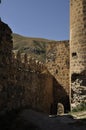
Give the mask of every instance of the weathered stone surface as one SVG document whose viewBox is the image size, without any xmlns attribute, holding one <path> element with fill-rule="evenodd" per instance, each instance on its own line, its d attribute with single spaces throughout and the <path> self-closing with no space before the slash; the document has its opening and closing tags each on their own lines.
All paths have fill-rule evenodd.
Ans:
<svg viewBox="0 0 86 130">
<path fill-rule="evenodd" d="M 70 16 L 71 14 L 70 21 L 70 41 L 60 41 L 56 42 L 52 41 L 47 44 L 46 51 L 46 65 L 41 62 L 22 53 L 22 56 L 19 51 L 16 53 L 12 51 L 13 47 L 11 34 L 12 32 L 8 25 L 0 21 L 0 110 L 5 109 L 7 110 L 16 109 L 20 107 L 29 106 L 29 107 L 49 113 L 50 112 L 53 114 L 57 113 L 56 112 L 58 102 L 59 103 L 63 104 L 64 108 L 64 112 L 67 112 L 70 108 L 70 97 L 72 102 L 72 104 L 76 106 L 78 104 L 82 102 L 86 102 L 86 0 L 70 0 Z"/>
<path fill-rule="evenodd" d="M 81 102 L 83 99 L 85 102 L 86 94 L 86 0 L 70 0 L 71 4 L 70 2 L 70 71 L 71 77 L 70 77 L 71 82 L 71 86 L 72 100 L 73 106 L 75 106 L 74 104 L 82 103 Z"/>
<path fill-rule="evenodd" d="M 27 55 L 25 54 L 21 55 L 20 52 L 16 52 L 18 53 L 16 54 L 12 52 L 12 47 L 13 47 L 11 34 L 12 32 L 8 26 L 9 25 L 7 25 L 0 21 L 0 31 L 1 29 L 0 38 L 1 36 L 0 43 L 0 62 L 1 60 L 0 65 L 0 110 L 5 109 L 7 110 L 16 109 L 20 107 L 28 106 L 32 108 L 46 112 L 50 113 L 50 108 L 51 104 L 58 103 L 58 101 L 61 101 L 64 96 L 57 96 L 58 92 L 58 83 L 55 79 L 49 72 L 44 64 L 31 58 L 27 57 Z M 63 88 L 60 86 L 59 92 L 63 93 L 63 95 L 66 95 L 66 93 L 64 89 L 60 89 Z"/>
<path fill-rule="evenodd" d="M 68 95 L 69 95 L 69 61 L 70 63 L 69 58 L 69 41 L 60 41 L 56 42 L 49 42 L 47 46 L 46 53 L 46 63 L 47 67 L 50 72 L 56 79 L 63 88 L 64 88 Z"/>
<path fill-rule="evenodd" d="M 28 106 L 31 108 L 32 108 L 45 112 L 50 113 L 51 103 L 54 106 L 52 112 L 56 111 L 57 109 L 54 104 L 57 104 L 59 100 L 59 102 L 64 103 L 65 109 L 69 110 L 68 109 L 67 106 L 68 100 L 66 100 L 68 96 L 67 89 L 65 91 L 65 88 L 59 84 L 59 82 L 51 75 L 46 66 L 42 63 L 34 59 L 27 56 L 27 54 L 23 54 L 21 55 L 19 51 L 17 53 L 13 52 L 12 51 L 12 39 L 11 34 L 12 32 L 8 26 L 2 22 L 1 21 L 1 26 L 0 26 L 2 30 L 0 35 L 1 37 L 0 43 L 1 48 L 0 59 L 1 57 L 0 72 L 0 110 L 7 110 L 16 109 L 21 107 Z M 9 34 L 9 40 L 7 41 L 8 34 Z M 3 40 L 3 34 L 5 38 Z M 5 54 L 5 50 L 7 48 L 6 52 Z M 3 29 L 4 27 L 4 31 L 3 33 Z M 65 46 L 66 48 L 66 45 L 62 45 Z M 8 32 L 10 33 L 6 33 L 7 32 Z M 60 66 L 60 61 L 59 64 Z M 4 56 L 4 60 L 3 58 Z"/>
</svg>

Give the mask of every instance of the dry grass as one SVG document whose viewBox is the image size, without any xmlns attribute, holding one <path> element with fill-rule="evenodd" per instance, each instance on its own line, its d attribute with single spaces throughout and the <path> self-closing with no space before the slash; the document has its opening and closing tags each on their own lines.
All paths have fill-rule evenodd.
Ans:
<svg viewBox="0 0 86 130">
<path fill-rule="evenodd" d="M 18 50 L 22 53 L 26 53 L 30 56 L 35 58 L 43 62 L 45 62 L 46 52 L 46 44 L 47 44 L 49 40 L 40 38 L 31 38 L 22 36 L 17 34 L 13 34 L 13 47 L 14 51 L 17 51 Z"/>
</svg>

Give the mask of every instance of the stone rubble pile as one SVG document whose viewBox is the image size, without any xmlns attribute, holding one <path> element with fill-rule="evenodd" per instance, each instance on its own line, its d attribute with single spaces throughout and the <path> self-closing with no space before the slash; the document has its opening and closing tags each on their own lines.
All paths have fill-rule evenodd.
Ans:
<svg viewBox="0 0 86 130">
<path fill-rule="evenodd" d="M 78 105 L 83 102 L 86 102 L 86 87 L 81 85 L 82 81 L 82 80 L 77 79 L 71 84 L 72 88 L 72 108 L 76 107 Z"/>
</svg>

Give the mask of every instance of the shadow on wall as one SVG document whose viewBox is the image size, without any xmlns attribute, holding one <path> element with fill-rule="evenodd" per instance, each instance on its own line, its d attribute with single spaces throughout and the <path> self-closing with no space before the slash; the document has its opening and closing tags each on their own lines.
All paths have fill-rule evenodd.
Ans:
<svg viewBox="0 0 86 130">
<path fill-rule="evenodd" d="M 73 73 L 71 77 L 71 81 L 73 82 L 77 80 L 77 79 L 82 81 L 80 85 L 82 86 L 86 86 L 86 70 L 85 70 L 80 73 Z"/>
<path fill-rule="evenodd" d="M 64 107 L 64 112 L 66 113 L 70 111 L 70 103 L 69 96 L 63 86 L 60 85 L 58 81 L 54 78 L 53 79 L 53 104 L 51 104 L 50 113 L 51 114 L 56 115 L 58 112 L 58 108 L 59 110 L 58 105 L 60 102 Z"/>
</svg>

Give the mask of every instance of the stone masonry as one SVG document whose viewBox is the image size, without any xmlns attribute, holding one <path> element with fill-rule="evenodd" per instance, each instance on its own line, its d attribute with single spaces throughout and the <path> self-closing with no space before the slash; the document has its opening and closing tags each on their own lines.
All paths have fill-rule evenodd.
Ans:
<svg viewBox="0 0 86 130">
<path fill-rule="evenodd" d="M 66 106 L 68 106 L 68 94 L 65 90 L 65 88 L 63 88 L 55 78 L 53 75 L 51 75 L 46 66 L 42 63 L 34 59 L 27 57 L 26 53 L 21 55 L 19 51 L 16 53 L 12 51 L 13 47 L 12 38 L 11 36 L 12 32 L 8 25 L 0 21 L 0 65 L 0 110 L 9 110 L 21 108 L 24 107 L 28 106 L 27 107 L 31 108 L 45 112 L 49 114 L 52 113 L 52 114 L 56 114 L 58 101 L 59 102 L 63 103 L 66 112 L 67 111 L 70 109 Z M 60 92 L 61 94 L 61 95 L 59 94 Z"/>
<path fill-rule="evenodd" d="M 52 102 L 53 104 L 53 95 L 52 91 L 53 87 L 53 76 L 49 74 L 45 66 L 41 63 L 32 59 L 28 59 L 27 55 L 25 54 L 23 55 L 23 59 L 19 52 L 18 52 L 16 56 L 15 53 L 12 52 L 13 47 L 11 34 L 12 32 L 8 25 L 0 21 L 0 110 L 7 110 L 16 109 L 22 107 L 29 106 L 30 108 L 34 108 L 41 111 L 49 113 L 50 111 L 50 106 Z"/>
<path fill-rule="evenodd" d="M 59 83 L 59 84 L 63 86 L 63 87 L 69 96 L 69 41 L 59 41 L 57 42 L 49 42 L 47 46 L 46 57 L 46 63 L 47 67 L 50 72 L 56 79 Z"/>
<path fill-rule="evenodd" d="M 46 47 L 46 64 L 44 64 L 40 62 L 35 59 L 30 58 L 25 54 L 20 54 L 19 50 L 16 55 L 13 51 L 12 35 L 11 37 L 12 32 L 8 25 L 0 21 L 0 110 L 7 110 L 16 109 L 21 107 L 25 107 L 34 108 L 34 109 L 49 113 L 50 114 L 55 114 L 60 110 L 56 107 L 60 104 L 62 104 L 64 112 L 68 112 L 70 110 L 70 106 L 75 107 L 81 103 L 85 102 L 86 104 L 86 0 L 70 0 L 70 41 L 54 41 L 48 42 L 47 46 Z"/>
<path fill-rule="evenodd" d="M 55 78 L 58 83 L 58 84 L 55 85 L 54 83 L 54 96 L 55 102 L 59 102 L 63 104 L 65 106 L 66 110 L 70 110 L 70 98 L 69 93 L 70 95 L 69 79 L 69 57 L 70 59 L 69 54 L 69 41 L 51 41 L 50 43 L 49 41 L 46 47 L 47 48 L 46 51 L 46 65 L 48 70 Z M 66 93 L 65 92 L 64 94 L 62 89 L 64 89 Z M 59 100 L 60 99 L 62 100 Z"/>
<path fill-rule="evenodd" d="M 82 102 L 86 102 L 86 0 L 70 0 L 70 73 L 71 89 L 72 103 L 72 107 L 77 105 L 81 103 Z"/>
</svg>

